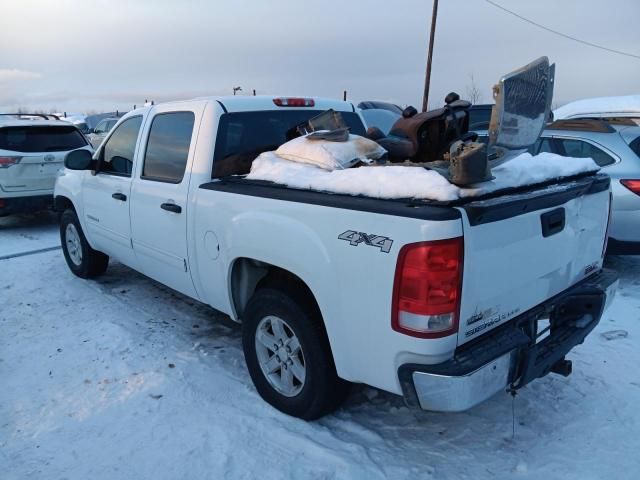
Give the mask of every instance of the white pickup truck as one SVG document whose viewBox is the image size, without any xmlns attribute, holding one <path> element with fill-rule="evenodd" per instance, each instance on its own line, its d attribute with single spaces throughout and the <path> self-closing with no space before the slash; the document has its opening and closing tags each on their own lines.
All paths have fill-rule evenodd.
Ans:
<svg viewBox="0 0 640 480">
<path fill-rule="evenodd" d="M 353 381 L 403 395 L 409 405 L 437 411 L 463 411 L 502 391 L 513 391 L 550 372 L 568 375 L 572 365 L 564 356 L 587 336 L 598 323 L 616 284 L 616 276 L 602 269 L 610 201 L 609 177 L 599 174 L 586 174 L 559 181 L 450 202 L 377 199 L 299 189 L 244 178 L 257 154 L 285 143 L 288 129 L 329 108 L 340 112 L 354 134 L 364 134 L 365 126 L 351 103 L 331 100 L 240 96 L 176 102 L 137 109 L 124 116 L 93 155 L 81 150 L 69 154 L 55 189 L 55 206 L 61 214 L 61 240 L 67 264 L 74 274 L 86 279 L 103 273 L 110 257 L 242 323 L 244 352 L 249 373 L 260 395 L 279 410 L 306 419 L 315 419 L 337 408 Z"/>
</svg>

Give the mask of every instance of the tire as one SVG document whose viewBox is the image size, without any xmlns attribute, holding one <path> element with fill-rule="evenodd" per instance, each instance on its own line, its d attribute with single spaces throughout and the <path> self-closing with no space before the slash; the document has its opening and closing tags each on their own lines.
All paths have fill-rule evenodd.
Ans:
<svg viewBox="0 0 640 480">
<path fill-rule="evenodd" d="M 258 392 L 263 399 L 281 412 L 307 420 L 314 420 L 334 411 L 348 395 L 349 383 L 338 377 L 327 337 L 317 308 L 304 301 L 303 297 L 272 288 L 264 288 L 257 291 L 248 303 L 243 316 L 243 349 L 248 370 Z M 291 338 L 276 350 L 278 336 L 275 332 L 280 321 L 285 335 Z M 303 382 L 299 381 L 301 364 L 304 371 Z M 268 343 L 275 343 L 269 348 L 265 348 L 264 339 Z M 297 351 L 295 339 L 300 347 Z M 291 375 L 292 383 L 287 382 Z M 270 375 L 266 373 L 275 369 Z"/>
<path fill-rule="evenodd" d="M 109 257 L 103 253 L 93 249 L 88 243 L 80 225 L 78 218 L 74 210 L 68 209 L 62 213 L 60 220 L 60 235 L 62 248 L 66 262 L 70 270 L 77 276 L 81 278 L 91 278 L 99 276 L 106 271 L 109 261 Z"/>
</svg>

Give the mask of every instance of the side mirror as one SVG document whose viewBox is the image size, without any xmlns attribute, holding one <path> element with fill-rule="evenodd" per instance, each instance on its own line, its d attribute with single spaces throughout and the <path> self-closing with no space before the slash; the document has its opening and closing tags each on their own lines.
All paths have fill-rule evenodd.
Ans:
<svg viewBox="0 0 640 480">
<path fill-rule="evenodd" d="M 86 132 L 86 134 L 90 134 L 94 133 L 94 129 L 92 128 L 88 128 Z"/>
<path fill-rule="evenodd" d="M 64 162 L 65 167 L 71 170 L 89 170 L 93 169 L 94 163 L 92 159 L 92 153 L 85 149 L 79 149 L 70 152 L 66 154 Z"/>
</svg>

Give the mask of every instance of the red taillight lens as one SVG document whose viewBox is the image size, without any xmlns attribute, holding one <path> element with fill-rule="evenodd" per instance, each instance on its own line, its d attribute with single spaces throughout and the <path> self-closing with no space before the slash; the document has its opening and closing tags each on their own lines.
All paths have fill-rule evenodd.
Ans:
<svg viewBox="0 0 640 480">
<path fill-rule="evenodd" d="M 315 107 L 315 101 L 310 98 L 274 98 L 273 102 L 276 106 L 285 107 Z"/>
<path fill-rule="evenodd" d="M 620 183 L 635 194 L 640 195 L 640 180 L 636 179 L 622 179 L 624 180 L 620 180 Z"/>
<path fill-rule="evenodd" d="M 21 159 L 21 157 L 11 156 L 0 156 L 0 168 L 7 168 L 18 163 Z"/>
<path fill-rule="evenodd" d="M 457 331 L 462 280 L 463 254 L 463 244 L 462 237 L 451 239 L 405 245 L 399 253 L 394 286 L 392 312 L 392 328 L 397 331 L 409 335 L 422 338 L 431 338 L 447 336 Z"/>
</svg>

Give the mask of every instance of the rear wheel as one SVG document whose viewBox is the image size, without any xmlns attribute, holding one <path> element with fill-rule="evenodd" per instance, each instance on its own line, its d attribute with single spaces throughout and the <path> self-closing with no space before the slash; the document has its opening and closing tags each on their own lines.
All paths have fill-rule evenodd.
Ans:
<svg viewBox="0 0 640 480">
<path fill-rule="evenodd" d="M 68 266 L 73 273 L 79 277 L 84 278 L 92 278 L 104 273 L 108 265 L 109 257 L 103 253 L 93 249 L 88 243 L 85 237 L 76 214 L 74 210 L 68 209 L 61 214 L 60 223 L 60 234 L 63 253 Z"/>
<path fill-rule="evenodd" d="M 256 292 L 247 305 L 243 320 L 243 348 L 248 369 L 256 389 L 263 399 L 282 412 L 308 420 L 316 419 L 336 409 L 346 397 L 349 384 L 337 376 L 328 341 L 321 320 L 303 300 L 273 288 L 264 288 Z"/>
</svg>

